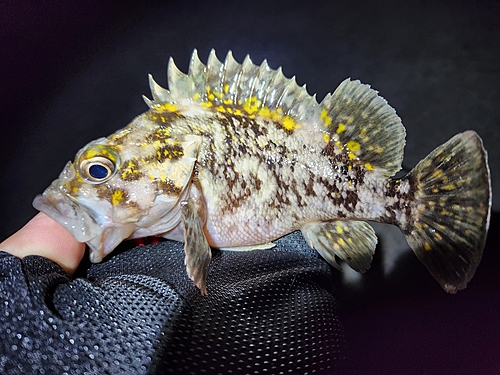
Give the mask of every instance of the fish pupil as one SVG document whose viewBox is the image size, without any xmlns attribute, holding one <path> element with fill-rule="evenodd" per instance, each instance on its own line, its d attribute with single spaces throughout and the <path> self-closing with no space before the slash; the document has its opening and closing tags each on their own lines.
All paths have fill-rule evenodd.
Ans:
<svg viewBox="0 0 500 375">
<path fill-rule="evenodd" d="M 98 164 L 95 164 L 89 167 L 89 173 L 93 178 L 98 179 L 102 179 L 108 176 L 108 170 L 107 168 L 103 166 Z"/>
</svg>

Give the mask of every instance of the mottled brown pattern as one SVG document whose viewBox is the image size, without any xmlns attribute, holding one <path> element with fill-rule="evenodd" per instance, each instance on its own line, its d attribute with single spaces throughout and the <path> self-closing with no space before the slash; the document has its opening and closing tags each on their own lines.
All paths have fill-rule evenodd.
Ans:
<svg viewBox="0 0 500 375">
<path fill-rule="evenodd" d="M 333 205 L 345 208 L 348 212 L 354 213 L 358 202 L 358 195 L 357 191 L 352 189 L 348 190 L 341 191 L 338 186 L 338 185 L 320 176 L 317 182 L 323 185 L 328 189 L 327 197 L 331 201 Z M 342 197 L 342 193 L 346 194 L 346 198 Z"/>
<path fill-rule="evenodd" d="M 159 179 L 155 179 L 153 182 L 157 192 L 157 194 L 172 195 L 174 196 L 180 194 L 181 190 L 181 188 L 175 185 L 175 182 L 169 179 L 167 179 L 163 181 Z"/>
<path fill-rule="evenodd" d="M 395 198 L 394 203 L 386 206 L 386 208 L 388 215 L 381 218 L 381 221 L 391 224 L 400 224 L 400 220 L 398 220 L 398 215 L 404 215 L 406 224 L 402 230 L 405 231 L 405 228 L 413 227 L 414 223 L 414 215 L 412 215 L 412 205 L 415 199 L 416 182 L 413 176 L 410 174 L 400 179 L 388 179 L 385 186 L 384 195 L 389 198 Z M 407 192 L 402 192 L 401 185 L 407 183 L 409 187 Z"/>
<path fill-rule="evenodd" d="M 170 124 L 176 120 L 185 118 L 180 111 L 167 111 L 155 110 L 151 110 L 144 113 L 145 117 L 149 120 L 156 122 L 160 127 L 166 124 Z"/>
<path fill-rule="evenodd" d="M 130 159 L 123 162 L 122 163 L 122 168 L 116 173 L 119 173 L 123 181 L 136 181 L 141 179 L 145 175 L 141 172 L 142 170 L 140 163 L 136 160 L 135 160 Z"/>
<path fill-rule="evenodd" d="M 162 163 L 166 161 L 176 161 L 181 159 L 184 155 L 183 151 L 183 147 L 178 143 L 174 143 L 165 142 L 161 146 L 157 148 L 154 155 L 151 155 L 145 158 L 145 160 L 151 162 L 151 161 L 155 162 Z"/>
<path fill-rule="evenodd" d="M 311 173 L 308 180 L 307 185 L 305 182 L 304 184 L 305 192 L 306 196 L 316 197 L 316 194 L 314 190 L 314 175 Z"/>
</svg>

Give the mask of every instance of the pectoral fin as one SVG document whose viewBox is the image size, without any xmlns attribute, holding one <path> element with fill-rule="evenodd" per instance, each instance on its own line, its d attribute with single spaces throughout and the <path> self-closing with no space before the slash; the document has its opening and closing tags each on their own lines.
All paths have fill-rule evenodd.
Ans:
<svg viewBox="0 0 500 375">
<path fill-rule="evenodd" d="M 201 291 L 202 295 L 207 295 L 206 282 L 210 261 L 211 263 L 211 250 L 203 230 L 203 225 L 195 203 L 191 200 L 181 201 L 181 219 L 184 227 L 185 243 L 184 249 L 186 257 L 185 258 L 186 269 L 189 276 L 193 281 L 194 285 L 198 287 Z"/>
<path fill-rule="evenodd" d="M 309 223 L 304 226 L 301 231 L 308 244 L 313 248 L 331 265 L 339 269 L 340 268 L 335 259 L 336 256 L 343 260 L 353 269 L 358 272 L 365 272 L 370 266 L 377 242 L 377 238 L 373 229 L 369 224 L 359 221 L 333 221 L 329 222 L 319 222 Z"/>
</svg>

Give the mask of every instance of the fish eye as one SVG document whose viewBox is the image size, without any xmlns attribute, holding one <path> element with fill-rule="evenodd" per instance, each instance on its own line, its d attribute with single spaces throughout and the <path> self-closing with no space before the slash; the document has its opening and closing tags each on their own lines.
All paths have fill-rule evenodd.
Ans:
<svg viewBox="0 0 500 375">
<path fill-rule="evenodd" d="M 80 165 L 80 170 L 82 174 L 88 181 L 93 182 L 101 182 L 105 181 L 110 178 L 115 170 L 115 164 L 109 159 L 101 156 L 98 156 L 82 161 Z"/>
</svg>

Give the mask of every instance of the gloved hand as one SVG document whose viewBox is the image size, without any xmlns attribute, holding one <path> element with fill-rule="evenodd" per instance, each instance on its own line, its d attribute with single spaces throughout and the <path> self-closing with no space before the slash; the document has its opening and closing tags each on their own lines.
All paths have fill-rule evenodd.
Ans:
<svg viewBox="0 0 500 375">
<path fill-rule="evenodd" d="M 208 278 L 208 296 L 202 296 L 185 274 L 183 246 L 180 242 L 163 241 L 158 244 L 126 249 L 126 243 L 101 263 L 90 265 L 85 259 L 72 280 L 65 271 L 74 271 L 84 252 L 83 245 L 76 243 L 44 217 L 37 217 L 34 221 L 1 245 L 0 249 L 25 258 L 0 252 L 0 307 L 0 374 L 35 373 L 43 369 L 47 373 L 131 373 L 136 374 L 187 373 L 305 373 L 344 374 L 347 370 L 346 352 L 342 327 L 336 312 L 336 303 L 330 291 L 332 279 L 329 267 L 305 243 L 299 233 L 292 234 L 277 241 L 276 249 L 247 252 L 215 251 Z"/>
</svg>

